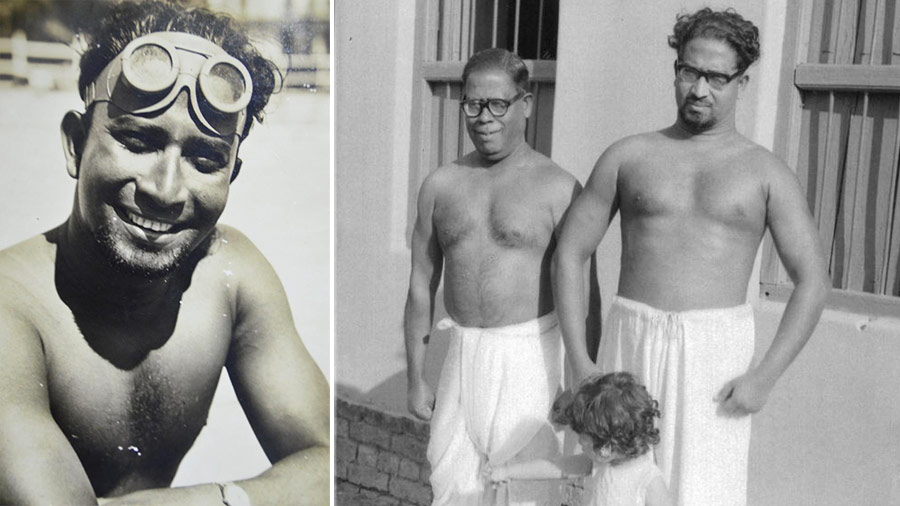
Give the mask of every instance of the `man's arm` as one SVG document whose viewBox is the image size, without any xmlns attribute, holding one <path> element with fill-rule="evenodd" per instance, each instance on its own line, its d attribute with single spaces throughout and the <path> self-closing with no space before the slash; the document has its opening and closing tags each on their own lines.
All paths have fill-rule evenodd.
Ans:
<svg viewBox="0 0 900 506">
<path fill-rule="evenodd" d="M 573 369 L 575 382 L 579 382 L 594 370 L 595 366 L 588 353 L 586 336 L 583 274 L 585 263 L 591 258 L 604 235 L 612 218 L 617 210 L 616 182 L 618 175 L 620 148 L 614 144 L 599 158 L 583 191 L 569 209 L 552 263 L 552 286 L 568 362 Z"/>
<path fill-rule="evenodd" d="M 589 263 L 584 266 L 584 285 L 587 286 L 588 300 L 586 310 L 586 317 L 584 323 L 586 331 L 586 349 L 588 356 L 592 362 L 596 361 L 599 344 L 602 323 L 601 318 L 601 305 L 600 292 L 597 274 L 596 252 L 592 252 Z M 554 216 L 559 217 L 554 224 L 554 252 L 559 243 L 563 228 L 572 205 L 583 192 L 583 187 L 574 177 L 567 173 L 567 186 L 564 191 L 568 198 L 561 199 L 554 212 Z"/>
<path fill-rule="evenodd" d="M 520 461 L 497 467 L 485 466 L 484 472 L 486 479 L 494 483 L 515 480 L 556 480 L 586 476 L 591 474 L 593 463 L 591 459 L 584 454 L 558 456 L 552 459 L 539 459 Z"/>
<path fill-rule="evenodd" d="M 276 273 L 250 240 L 234 229 L 219 227 L 227 237 L 227 247 L 219 251 L 233 273 L 235 316 L 226 366 L 238 399 L 263 450 L 273 465 L 260 475 L 237 483 L 245 492 L 254 506 L 275 505 L 329 505 L 329 451 L 330 431 L 329 388 L 323 375 L 307 351 L 295 328 L 286 295 Z M 112 500 L 108 504 L 197 505 L 223 505 L 222 492 L 216 483 L 196 486 L 138 491 Z"/>
<path fill-rule="evenodd" d="M 92 487 L 75 451 L 52 417 L 49 398 L 47 376 L 41 339 L 37 331 L 22 315 L 14 301 L 2 300 L 6 294 L 15 293 L 21 303 L 31 305 L 33 309 L 40 307 L 36 301 L 26 301 L 28 292 L 20 287 L 12 287 L 0 282 L 0 504 L 63 504 L 80 505 L 97 504 Z"/>
<path fill-rule="evenodd" d="M 434 393 L 424 378 L 425 353 L 431 330 L 436 293 L 442 273 L 443 257 L 432 223 L 435 195 L 435 175 L 427 177 L 419 193 L 417 205 L 417 216 L 411 243 L 411 272 L 404 316 L 404 331 L 407 365 L 408 408 L 413 415 L 423 420 L 430 420 L 434 404 Z"/>
<path fill-rule="evenodd" d="M 738 416 L 757 412 L 762 408 L 776 382 L 806 344 L 818 321 L 831 289 L 831 281 L 828 276 L 821 243 L 805 199 L 795 175 L 780 160 L 773 160 L 770 175 L 767 203 L 767 225 L 771 233 L 780 258 L 795 286 L 787 303 L 771 347 L 757 366 L 746 374 L 726 384 L 717 397 L 724 411 Z"/>
</svg>

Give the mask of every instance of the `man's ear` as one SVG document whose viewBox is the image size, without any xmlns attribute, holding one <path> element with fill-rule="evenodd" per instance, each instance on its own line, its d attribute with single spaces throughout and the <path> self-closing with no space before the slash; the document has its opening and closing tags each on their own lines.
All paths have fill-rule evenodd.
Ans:
<svg viewBox="0 0 900 506">
<path fill-rule="evenodd" d="M 78 179 L 80 162 L 86 136 L 84 125 L 82 121 L 83 117 L 80 113 L 73 111 L 68 111 L 64 116 L 61 125 L 61 133 L 66 164 L 68 174 L 73 178 Z"/>
<path fill-rule="evenodd" d="M 533 94 L 529 92 L 525 94 L 525 95 L 522 99 L 525 106 L 525 117 L 530 118 L 533 108 L 534 98 Z"/>
<path fill-rule="evenodd" d="M 748 85 L 750 79 L 749 75 L 745 73 L 739 79 L 739 87 L 742 92 Z"/>
<path fill-rule="evenodd" d="M 234 181 L 237 177 L 240 171 L 242 164 L 242 160 L 238 157 L 236 157 L 234 167 L 231 175 L 230 182 L 230 183 Z"/>
</svg>

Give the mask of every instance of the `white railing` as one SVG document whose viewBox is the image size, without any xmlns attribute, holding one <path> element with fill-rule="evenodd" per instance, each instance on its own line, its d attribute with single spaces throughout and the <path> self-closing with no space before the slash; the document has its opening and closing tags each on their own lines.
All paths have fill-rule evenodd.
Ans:
<svg viewBox="0 0 900 506">
<path fill-rule="evenodd" d="M 74 89 L 77 83 L 79 54 L 74 48 L 65 44 L 27 40 L 22 32 L 18 32 L 10 38 L 0 38 L 0 83 L 4 82 L 32 86 L 44 89 Z M 289 63 L 289 67 L 285 73 L 285 87 L 303 89 L 328 91 L 330 83 L 330 59 L 328 54 L 296 54 L 289 57 L 285 55 L 281 60 Z"/>
</svg>

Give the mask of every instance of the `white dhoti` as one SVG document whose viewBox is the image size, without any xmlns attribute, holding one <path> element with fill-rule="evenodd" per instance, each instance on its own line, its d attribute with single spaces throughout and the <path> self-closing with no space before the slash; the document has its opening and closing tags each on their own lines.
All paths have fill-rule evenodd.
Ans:
<svg viewBox="0 0 900 506">
<path fill-rule="evenodd" d="M 659 422 L 660 442 L 654 449 L 656 460 L 679 506 L 744 506 L 746 501 L 750 424 L 750 416 L 734 417 L 722 415 L 714 399 L 725 383 L 747 372 L 753 356 L 755 336 L 752 307 L 748 304 L 731 308 L 667 312 L 621 297 L 615 297 L 604 325 L 598 357 L 598 365 L 603 372 L 627 371 L 639 378 L 658 402 L 661 413 Z"/>
<path fill-rule="evenodd" d="M 498 466 L 517 460 L 559 455 L 559 438 L 548 421 L 552 403 L 561 386 L 562 358 L 561 339 L 555 314 L 551 313 L 540 318 L 519 324 L 496 328 L 461 327 L 450 319 L 441 320 L 437 328 L 451 329 L 450 344 L 440 378 L 427 453 L 432 470 L 430 478 L 434 495 L 433 505 L 454 505 L 477 506 L 494 501 L 490 485 L 480 474 L 485 462 Z M 509 505 L 560 505 L 560 482 L 511 482 L 508 492 Z"/>
</svg>

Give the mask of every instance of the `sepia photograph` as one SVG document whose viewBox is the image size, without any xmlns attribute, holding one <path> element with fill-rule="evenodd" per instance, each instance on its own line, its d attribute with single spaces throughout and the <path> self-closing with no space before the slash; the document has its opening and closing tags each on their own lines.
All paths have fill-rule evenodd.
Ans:
<svg viewBox="0 0 900 506">
<path fill-rule="evenodd" d="M 334 2 L 334 503 L 340 505 L 797 505 L 900 504 L 900 404 L 895 399 L 900 373 L 900 6 L 896 0 L 569 2 L 554 0 L 423 1 Z"/>
<path fill-rule="evenodd" d="M 328 504 L 330 500 L 330 261 L 330 133 L 331 127 L 330 4 L 328 0 L 259 1 L 227 0 L 1 0 L 0 5 L 0 375 L 0 504 L 220 504 L 241 505 Z"/>
</svg>

